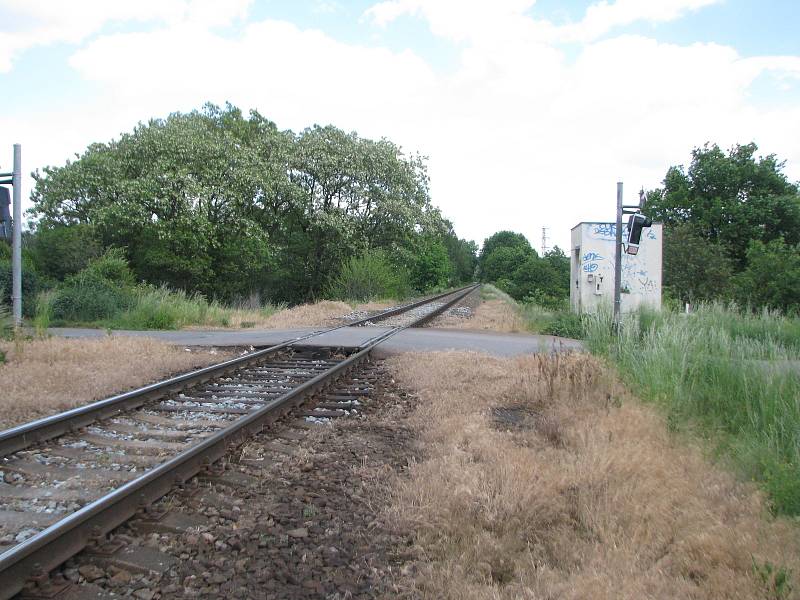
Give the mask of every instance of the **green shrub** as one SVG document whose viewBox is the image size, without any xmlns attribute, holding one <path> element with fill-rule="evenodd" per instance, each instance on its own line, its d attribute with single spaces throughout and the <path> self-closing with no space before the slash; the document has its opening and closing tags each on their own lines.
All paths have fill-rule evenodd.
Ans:
<svg viewBox="0 0 800 600">
<path fill-rule="evenodd" d="M 373 250 L 358 257 L 354 257 L 344 264 L 338 274 L 328 285 L 327 296 L 335 299 L 364 301 L 376 298 L 403 298 L 409 293 L 408 275 L 400 269 L 395 268 L 390 262 L 382 250 Z"/>
<path fill-rule="evenodd" d="M 93 272 L 86 269 L 70 277 L 56 290 L 52 305 L 52 316 L 54 320 L 72 322 L 87 323 L 112 318 L 129 306 L 132 300 L 130 290 L 125 289 Z"/>
<path fill-rule="evenodd" d="M 584 336 L 584 332 L 582 320 L 579 315 L 569 312 L 563 312 L 557 314 L 551 322 L 543 327 L 541 331 L 542 334 L 577 339 L 582 339 Z"/>
<path fill-rule="evenodd" d="M 22 312 L 24 317 L 32 317 L 35 311 L 35 299 L 38 292 L 41 288 L 41 284 L 38 275 L 31 269 L 26 269 L 23 265 L 22 280 Z M 12 266 L 10 261 L 2 261 L 0 264 L 0 303 L 4 303 L 10 307 L 12 303 L 12 289 L 13 285 L 12 274 Z"/>
<path fill-rule="evenodd" d="M 38 227 L 30 242 L 31 259 L 37 271 L 45 277 L 53 280 L 60 281 L 82 270 L 93 260 L 99 257 L 102 253 L 102 248 L 96 237 L 93 226 L 86 224 L 75 224 L 67 226 Z"/>
<path fill-rule="evenodd" d="M 90 262 L 84 270 L 84 271 L 92 276 L 99 277 L 122 287 L 127 287 L 135 285 L 135 279 L 133 274 L 122 250 L 117 248 L 111 248 L 105 252 L 102 256 Z"/>
</svg>

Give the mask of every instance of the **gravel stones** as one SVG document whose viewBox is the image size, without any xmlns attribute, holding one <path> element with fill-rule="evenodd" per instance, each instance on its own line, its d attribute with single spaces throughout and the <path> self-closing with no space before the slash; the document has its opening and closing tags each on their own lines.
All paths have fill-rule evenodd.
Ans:
<svg viewBox="0 0 800 600">
<path fill-rule="evenodd" d="M 409 533 L 392 531 L 381 519 L 388 481 L 402 473 L 411 455 L 411 433 L 396 416 L 409 410 L 413 399 L 395 385 L 380 367 L 371 366 L 366 373 L 353 373 L 375 388 L 360 400 L 358 417 L 340 417 L 324 427 L 308 424 L 293 415 L 262 432 L 230 456 L 224 473 L 204 479 L 199 493 L 171 494 L 160 504 L 187 515 L 204 515 L 204 524 L 184 530 L 154 534 L 137 531 L 136 520 L 118 530 L 130 544 L 150 547 L 175 558 L 157 578 L 151 573 L 146 583 L 132 573 L 128 584 L 118 581 L 120 572 L 106 573 L 92 583 L 120 596 L 160 599 L 229 597 L 292 600 L 310 598 L 362 599 L 397 596 L 399 576 L 406 565 L 403 552 L 412 543 Z M 82 564 L 83 554 L 75 560 Z"/>
</svg>

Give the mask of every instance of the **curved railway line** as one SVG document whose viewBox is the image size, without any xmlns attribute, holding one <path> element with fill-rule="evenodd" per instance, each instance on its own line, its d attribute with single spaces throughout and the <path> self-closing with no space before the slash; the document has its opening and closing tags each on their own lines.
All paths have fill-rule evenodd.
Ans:
<svg viewBox="0 0 800 600">
<path fill-rule="evenodd" d="M 0 600 L 12 597 L 24 589 L 38 597 L 54 596 L 62 582 L 50 579 L 49 572 L 88 546 L 108 553 L 115 550 L 107 536 L 111 531 L 171 491 L 181 489 L 196 475 L 215 471 L 215 465 L 226 453 L 314 395 L 325 394 L 314 410 L 299 413 L 312 419 L 328 419 L 348 414 L 369 391 L 374 383 L 355 368 L 366 362 L 378 344 L 406 328 L 419 326 L 443 313 L 478 287 L 473 285 L 404 305 L 349 324 L 322 330 L 206 368 L 0 432 Z M 322 348 L 303 345 L 306 340 L 343 327 L 374 325 L 389 326 L 357 348 Z"/>
</svg>

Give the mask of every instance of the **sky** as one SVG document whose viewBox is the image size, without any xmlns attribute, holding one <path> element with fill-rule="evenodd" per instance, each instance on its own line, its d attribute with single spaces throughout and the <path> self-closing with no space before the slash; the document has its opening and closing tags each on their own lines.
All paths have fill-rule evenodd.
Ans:
<svg viewBox="0 0 800 600">
<path fill-rule="evenodd" d="M 368 138 L 390 138 L 408 152 L 428 156 L 432 200 L 454 224 L 459 236 L 480 242 L 497 230 L 510 229 L 525 234 L 537 249 L 541 246 L 542 227 L 548 227 L 548 244 L 569 248 L 569 230 L 580 221 L 613 221 L 617 181 L 624 181 L 626 202 L 636 202 L 639 189 L 658 187 L 670 165 L 688 164 L 692 149 L 711 141 L 725 147 L 755 141 L 761 154 L 775 154 L 786 162 L 785 172 L 791 181 L 800 179 L 800 42 L 796 32 L 800 6 L 797 0 L 304 0 L 0 0 L 0 171 L 11 170 L 12 143 L 22 143 L 25 198 L 30 194 L 32 170 L 63 165 L 93 142 L 106 142 L 152 118 L 228 101 L 246 111 L 254 108 L 281 128 L 299 131 L 314 124 L 331 124 Z"/>
</svg>

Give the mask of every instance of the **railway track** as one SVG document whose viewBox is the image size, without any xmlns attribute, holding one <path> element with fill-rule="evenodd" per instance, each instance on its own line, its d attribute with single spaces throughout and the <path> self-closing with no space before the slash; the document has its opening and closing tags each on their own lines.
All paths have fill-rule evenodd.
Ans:
<svg viewBox="0 0 800 600">
<path fill-rule="evenodd" d="M 117 550 L 108 539 L 108 533 L 170 492 L 182 489 L 196 474 L 213 472 L 216 464 L 225 454 L 310 397 L 324 392 L 323 400 L 314 410 L 301 413 L 311 420 L 337 418 L 358 407 L 360 397 L 370 392 L 372 381 L 354 375 L 378 344 L 406 328 L 422 325 L 461 300 L 478 286 L 474 285 L 394 308 L 350 324 L 326 329 L 193 372 L 53 416 L 0 432 L 0 599 L 10 598 L 22 590 L 36 597 L 54 596 L 65 583 L 50 578 L 48 573 L 88 546 L 101 553 Z M 357 348 L 322 348 L 308 346 L 307 340 L 338 328 L 373 325 L 388 326 Z"/>
</svg>

